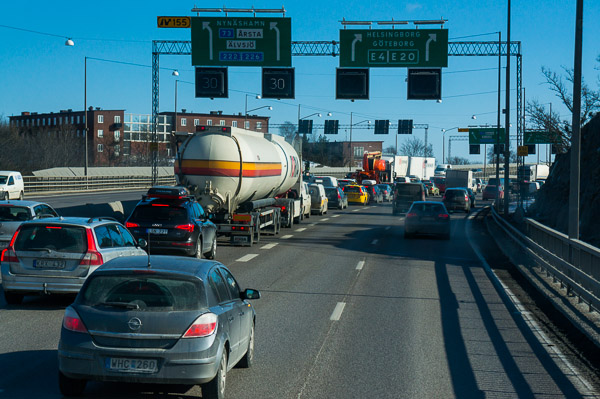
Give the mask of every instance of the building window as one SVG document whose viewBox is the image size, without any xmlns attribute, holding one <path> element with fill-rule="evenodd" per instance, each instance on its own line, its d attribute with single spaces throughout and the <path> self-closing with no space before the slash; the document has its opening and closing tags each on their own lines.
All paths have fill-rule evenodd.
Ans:
<svg viewBox="0 0 600 399">
<path fill-rule="evenodd" d="M 220 120 L 220 126 L 225 126 L 225 120 Z"/>
<path fill-rule="evenodd" d="M 56 126 L 57 124 L 57 118 L 55 117 L 53 117 L 53 125 Z"/>
<path fill-rule="evenodd" d="M 103 151 L 103 144 L 99 143 L 97 146 L 97 152 L 102 153 Z"/>
<path fill-rule="evenodd" d="M 42 126 L 45 126 L 46 124 L 46 119 L 44 118 L 42 118 Z"/>
<path fill-rule="evenodd" d="M 244 124 L 244 128 L 247 130 L 251 129 L 250 128 L 250 121 L 245 121 Z"/>
<path fill-rule="evenodd" d="M 232 127 L 238 127 L 238 121 L 232 121 Z"/>
<path fill-rule="evenodd" d="M 98 117 L 98 123 L 103 123 L 104 121 L 103 115 L 99 114 Z"/>
<path fill-rule="evenodd" d="M 98 134 L 97 132 L 98 138 L 102 138 L 103 136 L 103 129 L 98 129 Z"/>
<path fill-rule="evenodd" d="M 76 121 L 77 119 L 77 124 L 80 124 L 80 117 L 78 114 Z"/>
<path fill-rule="evenodd" d="M 194 119 L 194 126 L 196 126 L 200 125 L 200 123 L 199 119 Z"/>
<path fill-rule="evenodd" d="M 117 154 L 117 157 L 120 153 L 120 145 L 115 145 L 114 148 L 114 152 L 116 156 Z"/>
<path fill-rule="evenodd" d="M 59 117 L 58 120 L 59 125 L 63 123 L 63 118 L 61 117 Z"/>
<path fill-rule="evenodd" d="M 119 142 L 120 140 L 120 130 L 116 130 L 114 133 L 114 140 L 115 142 Z"/>
<path fill-rule="evenodd" d="M 262 128 L 262 122 L 258 122 L 257 120 L 256 125 L 256 130 L 261 130 Z"/>
<path fill-rule="evenodd" d="M 114 123 L 120 123 L 121 121 L 120 115 L 115 115 L 114 118 Z"/>
<path fill-rule="evenodd" d="M 39 125 L 40 127 L 40 119 L 38 118 L 36 123 L 38 127 Z"/>
<path fill-rule="evenodd" d="M 354 147 L 354 157 L 362 157 L 364 153 L 364 147 Z"/>
<path fill-rule="evenodd" d="M 212 124 L 212 120 L 208 119 L 207 122 L 207 126 L 212 126 L 213 122 Z"/>
<path fill-rule="evenodd" d="M 71 116 L 70 120 L 71 118 L 71 122 L 70 122 L 73 126 L 74 122 L 74 116 Z"/>
<path fill-rule="evenodd" d="M 181 124 L 181 126 L 187 126 L 187 119 L 185 118 L 181 118 L 180 122 Z"/>
</svg>

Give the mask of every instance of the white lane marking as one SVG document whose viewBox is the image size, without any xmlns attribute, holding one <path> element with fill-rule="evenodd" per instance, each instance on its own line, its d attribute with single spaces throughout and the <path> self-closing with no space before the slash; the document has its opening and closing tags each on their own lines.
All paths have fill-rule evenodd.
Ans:
<svg viewBox="0 0 600 399">
<path fill-rule="evenodd" d="M 271 249 L 278 245 L 278 243 L 269 243 L 271 244 L 267 244 L 261 247 L 261 249 Z"/>
<path fill-rule="evenodd" d="M 304 227 L 303 228 L 299 228 L 295 230 L 298 232 L 301 232 L 306 230 L 306 228 Z"/>
<path fill-rule="evenodd" d="M 244 256 L 238 259 L 237 258 L 237 262 L 247 262 L 253 259 L 258 256 L 260 255 L 258 254 L 248 254 Z"/>
<path fill-rule="evenodd" d="M 285 235 L 280 238 L 282 239 L 288 239 L 294 236 L 292 235 Z"/>
<path fill-rule="evenodd" d="M 357 212 L 361 209 L 356 209 L 351 212 Z M 365 207 L 365 209 L 366 209 L 366 208 Z"/>
<path fill-rule="evenodd" d="M 520 301 L 516 295 L 503 283 L 487 262 L 476 245 L 473 245 L 471 233 L 473 220 L 477 215 L 468 216 L 468 222 L 465 226 L 467 241 L 482 264 L 486 273 L 497 291 L 500 297 L 504 296 L 507 301 L 511 302 L 517 313 L 528 326 L 530 330 L 536 337 L 548 354 L 553 358 L 556 365 L 584 396 L 593 396 L 598 395 L 590 384 L 569 361 L 554 342 L 549 338 L 539 326 L 531 314 Z M 556 360 L 561 360 L 561 364 Z M 586 389 L 582 389 L 581 384 Z"/>
<path fill-rule="evenodd" d="M 337 215 L 332 215 L 332 218 L 336 218 L 340 216 L 339 214 L 335 214 Z"/>
<path fill-rule="evenodd" d="M 312 227 L 313 227 L 317 225 L 317 223 L 312 223 L 307 226 Z"/>
<path fill-rule="evenodd" d="M 365 262 L 366 261 L 359 261 L 356 267 L 356 270 L 362 270 L 364 266 Z"/>
<path fill-rule="evenodd" d="M 391 228 L 391 226 L 388 226 L 384 229 L 386 230 L 390 230 Z"/>
<path fill-rule="evenodd" d="M 374 239 L 371 244 L 372 245 L 376 245 L 378 243 L 378 239 Z"/>
<path fill-rule="evenodd" d="M 328 218 L 325 218 L 321 219 L 321 221 L 327 221 L 330 219 Z"/>
<path fill-rule="evenodd" d="M 344 302 L 338 302 L 330 318 L 330 320 L 334 321 L 338 321 L 339 320 L 344 309 L 346 303 Z"/>
</svg>

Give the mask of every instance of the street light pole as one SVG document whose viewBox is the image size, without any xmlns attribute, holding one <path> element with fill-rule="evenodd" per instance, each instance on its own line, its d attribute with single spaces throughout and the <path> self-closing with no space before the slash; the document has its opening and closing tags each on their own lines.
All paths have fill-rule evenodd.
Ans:
<svg viewBox="0 0 600 399">
<path fill-rule="evenodd" d="M 175 90 L 174 109 L 174 114 L 173 129 L 175 135 L 177 131 L 177 95 L 178 83 L 178 79 L 176 79 L 175 82 Z"/>
<path fill-rule="evenodd" d="M 87 56 L 85 56 L 84 63 L 84 114 L 83 118 L 84 122 L 84 157 L 85 161 L 84 166 L 84 175 L 86 179 L 86 184 L 87 186 L 88 172 L 88 131 L 87 108 Z"/>
<path fill-rule="evenodd" d="M 506 85 L 505 98 L 506 102 L 505 113 L 505 127 L 506 131 L 505 144 L 505 160 L 504 180 L 505 178 L 504 193 L 504 217 L 508 219 L 510 196 L 510 187 L 509 183 L 510 171 L 510 63 L 510 58 L 511 52 L 510 48 L 511 40 L 510 42 L 511 34 L 511 0 L 508 0 L 507 31 L 506 71 Z"/>
</svg>

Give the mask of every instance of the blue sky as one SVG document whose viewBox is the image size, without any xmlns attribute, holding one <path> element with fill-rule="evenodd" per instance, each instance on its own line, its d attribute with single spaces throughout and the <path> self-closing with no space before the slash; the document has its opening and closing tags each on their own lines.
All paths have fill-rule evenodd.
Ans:
<svg viewBox="0 0 600 399">
<path fill-rule="evenodd" d="M 156 25 L 156 16 L 190 16 L 195 3 L 180 1 L 103 1 L 99 3 L 33 0 L 25 2 L 3 2 L 0 24 L 55 35 L 59 37 L 0 27 L 0 115 L 7 117 L 24 111 L 47 112 L 63 109 L 82 109 L 84 100 L 84 56 L 144 65 L 135 66 L 88 59 L 88 105 L 137 113 L 151 113 L 151 86 L 152 40 L 190 40 L 190 29 L 159 29 Z M 465 127 L 474 124 L 495 124 L 497 103 L 497 57 L 461 57 L 451 56 L 443 73 L 443 102 L 406 100 L 406 68 L 371 68 L 370 100 L 354 102 L 335 100 L 335 70 L 340 59 L 332 57 L 292 57 L 292 63 L 296 70 L 296 99 L 283 101 L 248 98 L 248 109 L 271 104 L 271 123 L 296 122 L 300 103 L 302 117 L 314 112 L 331 113 L 342 124 L 350 123 L 350 112 L 354 112 L 354 122 L 369 119 L 413 119 L 414 123 L 429 125 L 428 138 L 440 163 L 442 152 L 442 128 Z M 471 0 L 441 1 L 382 1 L 331 0 L 327 1 L 250 2 L 236 1 L 226 2 L 227 8 L 286 8 L 286 17 L 292 18 L 292 40 L 339 40 L 340 20 L 396 20 L 445 19 L 450 41 L 495 41 L 499 30 L 506 39 L 507 1 Z M 544 83 L 541 66 L 560 71 L 562 66 L 572 67 L 574 48 L 575 0 L 513 0 L 511 40 L 522 42 L 523 66 L 523 83 L 527 98 L 553 104 L 553 110 L 570 119 L 567 111 Z M 225 113 L 244 112 L 245 94 L 259 94 L 261 81 L 260 67 L 229 67 L 229 99 L 194 99 L 194 76 L 190 56 L 161 56 L 160 66 L 179 70 L 178 107 L 197 112 L 221 110 Z M 584 8 L 583 77 L 592 87 L 600 85 L 597 58 L 600 54 L 600 38 L 594 25 L 600 18 L 600 1 L 585 1 Z M 175 79 L 169 69 L 162 69 L 160 76 L 160 111 L 173 111 Z M 352 140 L 385 140 L 384 146 L 394 145 L 395 135 L 375 136 L 372 130 L 354 130 Z M 454 141 L 451 154 L 482 162 L 483 156 L 469 156 L 467 141 Z M 514 56 L 511 62 L 511 121 L 515 120 L 515 61 Z M 347 140 L 347 132 L 341 131 L 339 136 L 328 136 L 330 140 Z M 222 3 L 201 2 L 205 8 L 223 7 Z M 63 46 L 67 36 L 76 43 L 73 47 Z M 413 134 L 423 140 L 424 129 L 416 129 Z M 446 139 L 460 134 L 454 130 L 446 134 Z M 536 156 L 529 156 L 526 162 L 536 162 Z M 407 136 L 398 136 L 399 146 Z"/>
</svg>

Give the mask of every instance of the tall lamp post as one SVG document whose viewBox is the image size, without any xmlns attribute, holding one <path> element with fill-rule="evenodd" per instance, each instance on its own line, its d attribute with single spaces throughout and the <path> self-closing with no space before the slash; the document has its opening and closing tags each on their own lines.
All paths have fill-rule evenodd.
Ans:
<svg viewBox="0 0 600 399">
<path fill-rule="evenodd" d="M 444 164 L 446 163 L 445 158 L 445 133 L 452 130 L 458 129 L 458 127 L 452 127 L 454 128 L 446 129 L 441 129 L 441 130 L 443 134 L 443 149 L 442 164 Z"/>
<path fill-rule="evenodd" d="M 353 123 L 353 112 L 351 112 L 350 115 L 350 158 L 349 171 L 352 172 L 353 166 L 354 151 L 352 145 L 352 132 L 353 126 L 366 122 L 367 122 L 368 125 L 372 124 L 370 120 L 365 120 L 355 123 Z"/>
<path fill-rule="evenodd" d="M 87 108 L 87 56 L 85 56 L 84 65 L 84 114 L 83 118 L 84 126 L 84 156 L 85 160 L 84 167 L 84 173 L 86 180 L 87 185 L 88 171 L 88 131 Z"/>
<path fill-rule="evenodd" d="M 249 113 L 253 111 L 255 111 L 259 109 L 267 108 L 269 111 L 273 109 L 273 107 L 271 106 L 265 106 L 267 105 L 259 107 L 249 110 L 247 110 L 245 114 L 245 121 L 247 120 L 248 114 Z M 245 129 L 245 126 L 244 127 Z"/>
</svg>

